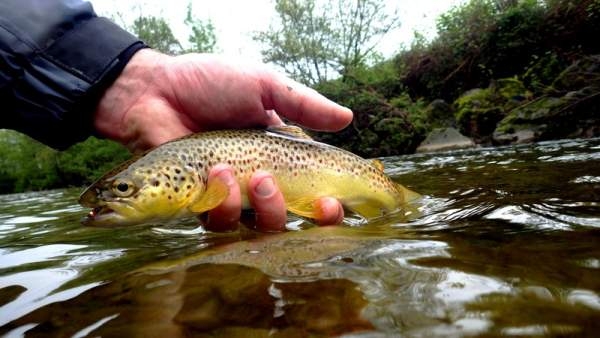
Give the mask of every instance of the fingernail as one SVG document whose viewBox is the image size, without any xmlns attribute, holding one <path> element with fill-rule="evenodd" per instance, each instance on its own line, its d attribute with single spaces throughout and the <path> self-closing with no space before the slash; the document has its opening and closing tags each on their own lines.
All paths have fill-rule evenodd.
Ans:
<svg viewBox="0 0 600 338">
<path fill-rule="evenodd" d="M 266 177 L 262 179 L 260 183 L 256 186 L 255 191 L 259 196 L 263 197 L 267 197 L 273 194 L 275 190 L 275 186 L 272 178 L 268 177 Z"/>
<path fill-rule="evenodd" d="M 230 170 L 223 170 L 217 174 L 217 177 L 224 182 L 227 186 L 231 186 L 234 182 L 234 178 L 233 175 Z"/>
</svg>

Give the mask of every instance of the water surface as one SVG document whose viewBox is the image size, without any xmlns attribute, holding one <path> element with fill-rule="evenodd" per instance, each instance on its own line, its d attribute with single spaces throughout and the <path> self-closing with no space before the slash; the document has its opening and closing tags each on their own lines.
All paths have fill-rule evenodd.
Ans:
<svg viewBox="0 0 600 338">
<path fill-rule="evenodd" d="M 321 228 L 291 217 L 286 234 L 260 234 L 247 229 L 232 233 L 218 234 L 204 232 L 192 219 L 169 225 L 150 225 L 113 229 L 85 228 L 78 223 L 87 211 L 75 204 L 80 188 L 0 196 L 0 334 L 10 336 L 115 336 L 295 337 L 340 335 L 349 337 L 428 336 L 593 336 L 600 331 L 600 139 L 559 141 L 511 147 L 383 158 L 388 173 L 397 181 L 425 196 L 415 209 L 389 216 L 361 225 L 353 218 L 342 226 Z"/>
</svg>

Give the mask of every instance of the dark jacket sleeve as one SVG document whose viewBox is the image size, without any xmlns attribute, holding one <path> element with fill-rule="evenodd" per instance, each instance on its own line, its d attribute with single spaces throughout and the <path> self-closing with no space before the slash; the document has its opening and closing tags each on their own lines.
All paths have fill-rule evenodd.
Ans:
<svg viewBox="0 0 600 338">
<path fill-rule="evenodd" d="M 15 129 L 55 148 L 62 149 L 85 138 L 93 133 L 93 112 L 102 93 L 116 78 L 134 53 L 145 46 L 142 42 L 107 19 L 96 16 L 90 3 L 73 0 L 0 0 L 0 128 Z"/>
</svg>

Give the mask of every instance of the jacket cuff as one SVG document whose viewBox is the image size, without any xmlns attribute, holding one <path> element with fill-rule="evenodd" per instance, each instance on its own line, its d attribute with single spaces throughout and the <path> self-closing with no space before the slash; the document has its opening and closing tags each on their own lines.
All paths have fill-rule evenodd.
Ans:
<svg viewBox="0 0 600 338">
<path fill-rule="evenodd" d="M 101 17 L 92 17 L 69 30 L 59 37 L 49 46 L 38 54 L 37 60 L 33 61 L 34 67 L 39 70 L 46 68 L 51 71 L 46 75 L 53 73 L 52 68 L 59 69 L 64 75 L 54 79 L 59 81 L 54 88 L 58 92 L 56 97 L 47 97 L 48 108 L 56 113 L 55 118 L 62 122 L 51 132 L 36 134 L 41 141 L 55 148 L 64 149 L 73 144 L 84 140 L 94 133 L 93 116 L 97 105 L 103 93 L 116 79 L 134 54 L 141 49 L 147 47 L 144 43 L 109 20 Z"/>
<path fill-rule="evenodd" d="M 100 17 L 93 17 L 68 31 L 45 50 L 44 56 L 85 80 L 93 85 L 98 85 L 105 80 L 106 75 L 113 75 L 117 68 L 119 73 L 135 52 L 145 46 L 139 39 L 124 30 L 106 18 Z"/>
</svg>

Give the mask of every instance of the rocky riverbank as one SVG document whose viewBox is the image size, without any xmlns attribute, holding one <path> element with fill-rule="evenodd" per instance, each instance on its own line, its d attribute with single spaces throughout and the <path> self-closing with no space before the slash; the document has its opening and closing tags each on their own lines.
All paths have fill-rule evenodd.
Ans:
<svg viewBox="0 0 600 338">
<path fill-rule="evenodd" d="M 471 89 L 462 94 L 453 102 L 449 103 L 439 98 L 428 103 L 421 100 L 414 101 L 405 96 L 389 100 L 376 91 L 365 89 L 349 91 L 350 96 L 339 96 L 325 90 L 325 94 L 353 108 L 355 119 L 350 127 L 337 134 L 315 134 L 317 139 L 342 147 L 367 157 L 387 156 L 418 151 L 433 151 L 469 147 L 503 145 L 566 138 L 600 137 L 600 55 L 590 55 L 575 61 L 565 69 L 543 90 L 533 90 L 523 83 L 522 76 L 492 80 L 488 87 Z"/>
</svg>

